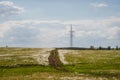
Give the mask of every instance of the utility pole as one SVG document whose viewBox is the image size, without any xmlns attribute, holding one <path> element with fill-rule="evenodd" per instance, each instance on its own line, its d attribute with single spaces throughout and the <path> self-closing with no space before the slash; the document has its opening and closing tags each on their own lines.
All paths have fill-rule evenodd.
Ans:
<svg viewBox="0 0 120 80">
<path fill-rule="evenodd" d="M 70 32 L 70 47 L 73 47 L 73 33 L 74 31 L 72 29 L 72 25 L 71 23 Z"/>
</svg>

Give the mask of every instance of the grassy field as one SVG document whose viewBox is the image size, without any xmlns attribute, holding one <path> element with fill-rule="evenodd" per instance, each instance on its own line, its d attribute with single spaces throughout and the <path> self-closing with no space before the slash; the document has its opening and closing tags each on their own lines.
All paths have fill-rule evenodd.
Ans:
<svg viewBox="0 0 120 80">
<path fill-rule="evenodd" d="M 111 77 L 116 77 L 120 78 L 120 51 L 112 50 L 80 50 L 76 51 L 71 51 L 71 53 L 65 54 L 66 59 L 71 65 L 69 66 L 68 64 L 67 69 L 68 69 L 72 71 L 78 72 L 79 73 L 90 74 L 96 76 Z"/>
<path fill-rule="evenodd" d="M 31 59 L 30 55 L 35 53 L 43 49 L 33 48 L 0 48 L 0 66 L 14 66 L 20 64 L 22 65 L 27 64 L 38 64 L 37 61 L 35 61 L 32 57 Z"/>
<path fill-rule="evenodd" d="M 48 65 L 49 66 L 44 66 L 39 64 L 35 59 L 30 56 L 32 54 L 36 54 L 36 53 L 41 51 L 41 52 L 45 49 L 35 48 L 0 48 L 0 80 L 119 80 L 120 78 L 120 50 L 72 50 L 66 51 L 65 56 L 64 54 L 65 59 L 69 64 L 64 65 L 63 68 L 67 70 L 68 71 L 62 71 L 54 69 Z"/>
</svg>

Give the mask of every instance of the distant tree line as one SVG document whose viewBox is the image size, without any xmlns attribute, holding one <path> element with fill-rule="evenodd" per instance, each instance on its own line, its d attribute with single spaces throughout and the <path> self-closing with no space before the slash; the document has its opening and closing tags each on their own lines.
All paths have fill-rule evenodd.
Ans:
<svg viewBox="0 0 120 80">
<path fill-rule="evenodd" d="M 90 46 L 90 49 L 95 50 L 120 50 L 120 47 L 117 46 L 113 48 L 114 47 L 109 46 L 105 48 L 105 47 L 100 46 L 97 48 L 93 46 Z"/>
<path fill-rule="evenodd" d="M 90 46 L 89 48 L 79 47 L 67 47 L 57 48 L 60 49 L 67 49 L 80 50 L 120 50 L 120 47 L 117 46 L 113 48 L 113 47 L 110 46 L 106 47 L 99 46 L 99 47 Z"/>
</svg>

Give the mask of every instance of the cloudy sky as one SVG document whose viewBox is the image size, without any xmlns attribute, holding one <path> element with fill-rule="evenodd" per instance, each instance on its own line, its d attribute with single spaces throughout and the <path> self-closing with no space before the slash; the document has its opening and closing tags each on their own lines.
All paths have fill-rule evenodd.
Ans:
<svg viewBox="0 0 120 80">
<path fill-rule="evenodd" d="M 70 43 L 70 32 L 69 32 L 71 23 L 73 25 L 74 35 L 73 46 L 76 47 L 88 47 L 91 45 L 98 47 L 99 46 L 103 46 L 105 47 L 110 46 L 115 47 L 116 45 L 120 46 L 120 0 L 0 0 L 0 46 L 4 46 L 7 45 L 13 47 L 66 47 L 70 46 L 69 41 Z"/>
</svg>

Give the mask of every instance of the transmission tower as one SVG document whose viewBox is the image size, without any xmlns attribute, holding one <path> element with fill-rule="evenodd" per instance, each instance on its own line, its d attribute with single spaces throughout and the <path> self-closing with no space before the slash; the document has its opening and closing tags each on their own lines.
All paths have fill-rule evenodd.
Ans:
<svg viewBox="0 0 120 80">
<path fill-rule="evenodd" d="M 70 47 L 73 47 L 73 32 L 74 32 L 72 28 L 72 24 L 71 23 L 70 32 Z"/>
</svg>

